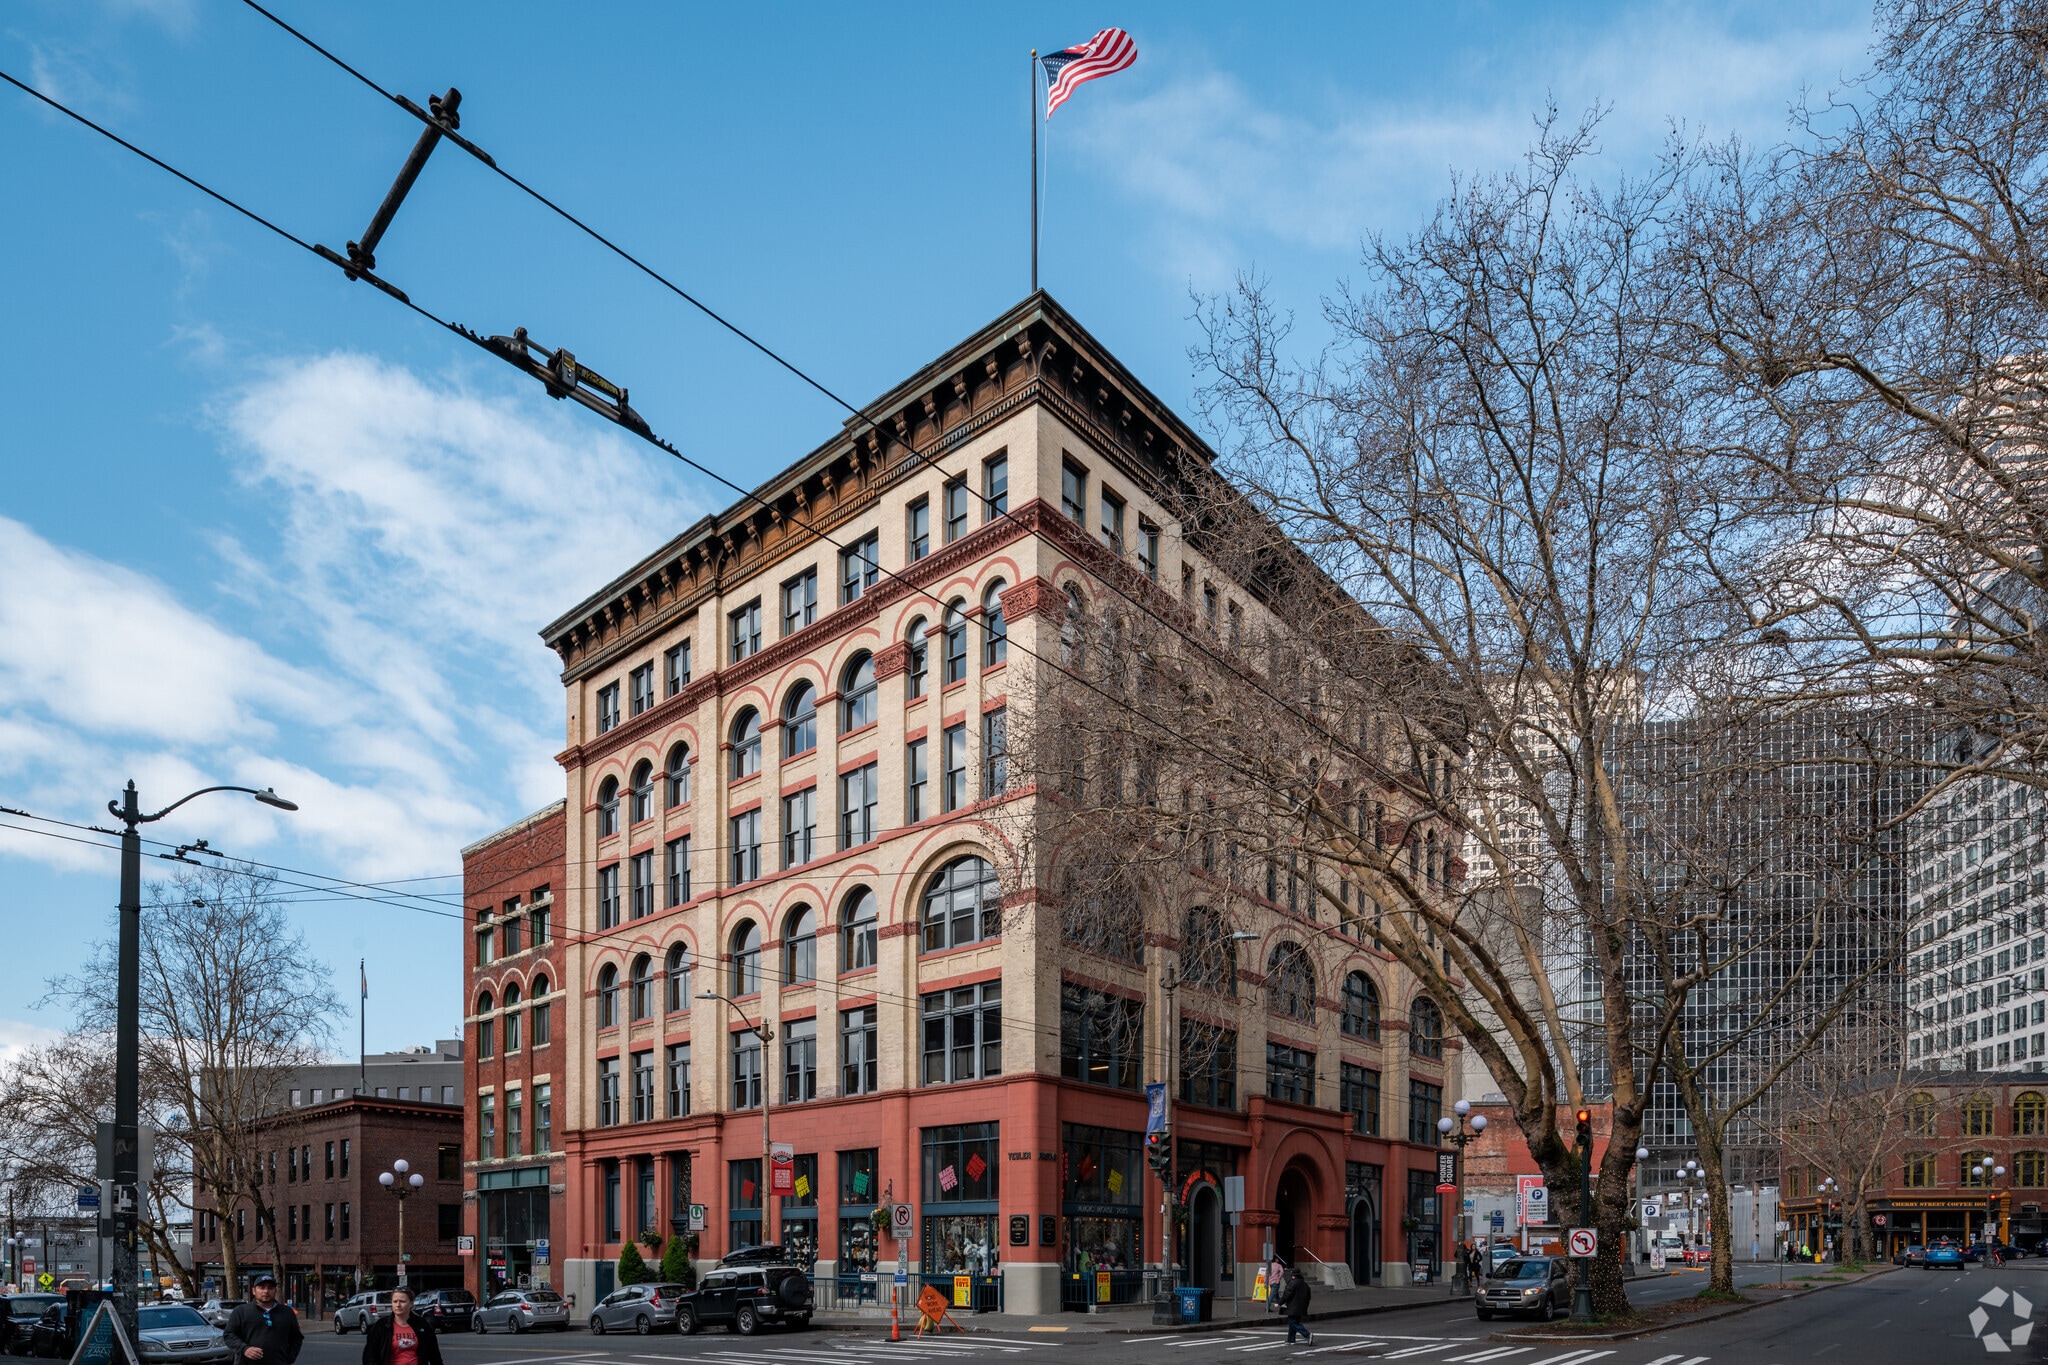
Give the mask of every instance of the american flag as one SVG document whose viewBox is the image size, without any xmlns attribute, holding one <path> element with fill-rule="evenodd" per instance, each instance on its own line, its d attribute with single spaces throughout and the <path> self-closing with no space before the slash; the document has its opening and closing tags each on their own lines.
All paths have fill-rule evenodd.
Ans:
<svg viewBox="0 0 2048 1365">
<path fill-rule="evenodd" d="M 1124 70 L 1135 62 L 1137 53 L 1134 42 L 1125 30 L 1110 28 L 1101 31 L 1086 43 L 1055 52 L 1041 58 L 1048 78 L 1047 118 L 1069 98 L 1081 83 Z"/>
</svg>

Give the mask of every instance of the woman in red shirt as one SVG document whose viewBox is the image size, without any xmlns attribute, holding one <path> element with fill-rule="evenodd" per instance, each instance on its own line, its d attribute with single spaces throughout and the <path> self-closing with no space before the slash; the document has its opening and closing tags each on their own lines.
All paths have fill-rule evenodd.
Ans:
<svg viewBox="0 0 2048 1365">
<path fill-rule="evenodd" d="M 410 1290 L 402 1287 L 392 1292 L 390 1315 L 378 1319 L 366 1332 L 361 1365 L 444 1365 L 434 1328 L 413 1314 L 414 1300 Z"/>
</svg>

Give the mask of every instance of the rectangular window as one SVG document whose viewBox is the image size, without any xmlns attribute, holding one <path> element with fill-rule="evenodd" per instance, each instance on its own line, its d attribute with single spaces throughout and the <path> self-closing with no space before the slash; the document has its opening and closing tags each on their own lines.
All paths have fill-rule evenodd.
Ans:
<svg viewBox="0 0 2048 1365">
<path fill-rule="evenodd" d="M 551 1153 L 552 1120 L 551 1083 L 541 1083 L 534 1086 L 534 1151 L 537 1156 Z"/>
<path fill-rule="evenodd" d="M 506 1097 L 506 1142 L 505 1149 L 507 1158 L 518 1158 L 524 1156 L 524 1144 L 522 1094 L 521 1090 L 508 1090 Z"/>
<path fill-rule="evenodd" d="M 1062 468 L 1062 509 L 1065 515 L 1075 522 L 1085 527 L 1087 473 L 1072 461 L 1064 461 Z"/>
<path fill-rule="evenodd" d="M 922 1082 L 928 1085 L 1001 1075 L 1001 982 L 989 982 L 922 996 L 923 1048 Z"/>
<path fill-rule="evenodd" d="M 967 801 L 967 745 L 966 728 L 964 723 L 945 728 L 943 732 L 942 810 L 949 811 L 959 809 Z"/>
<path fill-rule="evenodd" d="M 875 1007 L 870 1006 L 841 1011 L 840 1039 L 843 1071 L 842 1093 L 849 1095 L 873 1093 L 878 1089 L 877 1054 L 876 1044 L 877 1012 Z"/>
<path fill-rule="evenodd" d="M 530 1013 L 531 1032 L 530 1045 L 535 1048 L 548 1045 L 551 1041 L 551 1002 L 543 1001 L 532 1006 Z"/>
<path fill-rule="evenodd" d="M 631 1054 L 631 1114 L 633 1122 L 648 1122 L 655 1117 L 654 1077 L 653 1054 L 650 1049 Z"/>
<path fill-rule="evenodd" d="M 928 800 L 928 762 L 927 741 L 921 738 L 908 743 L 906 753 L 906 822 L 913 825 L 930 814 Z"/>
<path fill-rule="evenodd" d="M 879 571 L 879 539 L 877 534 L 872 532 L 850 544 L 841 552 L 841 605 L 856 601 L 875 586 Z"/>
<path fill-rule="evenodd" d="M 1100 495 L 1100 534 L 1103 542 L 1112 552 L 1120 555 L 1124 548 L 1124 502 L 1105 488 Z"/>
<path fill-rule="evenodd" d="M 783 1104 L 805 1102 L 817 1099 L 817 1051 L 816 1022 L 815 1018 L 785 1022 L 783 1026 Z"/>
<path fill-rule="evenodd" d="M 490 965 L 495 959 L 495 929 L 487 923 L 476 932 L 477 954 L 477 965 L 481 967 Z M 480 918 L 488 915 L 488 910 L 479 912 Z"/>
<path fill-rule="evenodd" d="M 1160 529 L 1148 522 L 1141 519 L 1139 527 L 1138 555 L 1141 568 L 1149 580 L 1157 584 L 1159 579 Z"/>
<path fill-rule="evenodd" d="M 687 1117 L 690 1113 L 690 1043 L 667 1045 L 665 1056 L 667 1095 L 667 1117 Z"/>
<path fill-rule="evenodd" d="M 454 1143 L 437 1144 L 437 1178 L 444 1180 L 457 1181 L 461 1180 L 461 1162 L 459 1145 Z"/>
<path fill-rule="evenodd" d="M 479 1159 L 486 1161 L 494 1160 L 496 1151 L 496 1130 L 495 1095 L 486 1094 L 480 1097 L 479 1110 Z"/>
<path fill-rule="evenodd" d="M 690 870 L 690 837 L 686 835 L 667 841 L 665 847 L 666 905 L 673 907 L 691 900 Z"/>
<path fill-rule="evenodd" d="M 1182 1102 L 1224 1109 L 1235 1109 L 1238 1038 L 1235 1031 L 1186 1020 L 1180 1023 L 1180 1068 L 1182 1080 L 1181 1095 Z"/>
<path fill-rule="evenodd" d="M 685 640 L 663 652 L 666 696 L 676 696 L 687 686 L 691 679 L 691 641 Z"/>
<path fill-rule="evenodd" d="M 620 721 L 619 707 L 620 703 L 619 683 L 614 682 L 599 689 L 597 696 L 597 706 L 598 714 L 597 727 L 600 734 L 607 732 L 618 725 Z"/>
<path fill-rule="evenodd" d="M 762 1180 L 762 1160 L 756 1157 L 748 1160 L 729 1161 L 728 1204 L 730 1212 L 727 1243 L 727 1252 L 763 1244 L 762 1209 L 765 1201 Z"/>
<path fill-rule="evenodd" d="M 621 921 L 621 913 L 619 889 L 619 868 L 616 863 L 599 869 L 597 876 L 598 924 L 600 930 L 616 927 Z"/>
<path fill-rule="evenodd" d="M 621 1121 L 620 1105 L 621 1101 L 621 1079 L 618 1058 L 599 1059 L 598 1066 L 598 1122 L 600 1126 L 615 1126 Z"/>
<path fill-rule="evenodd" d="M 1008 464 L 1006 454 L 998 454 L 984 463 L 984 482 L 985 520 L 992 520 L 1007 513 L 1009 509 L 1008 488 Z"/>
<path fill-rule="evenodd" d="M 329 1140 L 325 1145 L 325 1175 L 327 1179 L 335 1179 L 335 1143 Z"/>
<path fill-rule="evenodd" d="M 479 1058 L 488 1059 L 495 1055 L 494 1041 L 495 1027 L 494 1019 L 487 1017 L 477 1021 L 477 1053 Z"/>
<path fill-rule="evenodd" d="M 350 1166 L 351 1140 L 344 1137 L 340 1142 L 340 1159 L 339 1163 L 340 1177 L 345 1179 L 349 1176 Z"/>
<path fill-rule="evenodd" d="M 923 1129 L 921 1135 L 921 1193 L 924 1204 L 983 1202 L 993 1205 L 1000 1198 L 999 1173 L 1003 1158 L 997 1121 Z M 927 1251 L 927 1264 L 934 1263 L 937 1247 Z M 983 1230 L 984 1237 L 994 1233 L 992 1218 Z"/>
<path fill-rule="evenodd" d="M 650 662 L 633 669 L 629 675 L 629 697 L 630 715 L 637 716 L 651 708 L 656 702 L 654 683 L 654 665 Z"/>
<path fill-rule="evenodd" d="M 522 951 L 521 938 L 521 922 L 518 916 L 519 901 L 515 898 L 505 903 L 503 912 L 505 917 L 500 926 L 500 932 L 503 954 L 508 957 L 517 955 Z"/>
<path fill-rule="evenodd" d="M 1381 1080 L 1379 1072 L 1347 1062 L 1340 1064 L 1340 1087 L 1339 1106 L 1342 1111 L 1351 1115 L 1353 1131 L 1362 1135 L 1375 1136 L 1380 1133 L 1380 1102 Z"/>
<path fill-rule="evenodd" d="M 817 605 L 817 574 L 815 568 L 809 569 L 783 585 L 781 592 L 781 634 L 786 636 L 816 621 Z"/>
<path fill-rule="evenodd" d="M 336 1232 L 336 1205 L 328 1202 L 324 1207 L 324 1226 L 325 1240 L 331 1241 L 335 1240 Z"/>
<path fill-rule="evenodd" d="M 816 813 L 816 787 L 811 787 L 782 799 L 782 864 L 785 869 L 808 863 L 815 855 Z"/>
<path fill-rule="evenodd" d="M 760 1107 L 762 1098 L 762 1062 L 760 1038 L 754 1032 L 744 1030 L 731 1034 L 732 1108 L 736 1110 Z"/>
<path fill-rule="evenodd" d="M 1932 1188 L 1935 1182 L 1934 1175 L 1935 1163 L 1932 1155 L 1927 1153 L 1915 1153 L 1907 1156 L 1903 1162 L 1902 1183 L 1907 1188 Z"/>
<path fill-rule="evenodd" d="M 548 893 L 546 888 L 542 888 L 536 894 L 541 903 L 531 905 L 528 916 L 528 925 L 530 933 L 530 942 L 536 947 L 551 940 L 550 925 L 551 903 L 545 899 Z"/>
<path fill-rule="evenodd" d="M 1443 1112 L 1443 1087 L 1411 1078 L 1409 1085 L 1410 1101 L 1409 1141 L 1420 1144 L 1437 1145 L 1440 1140 L 1437 1123 Z"/>
<path fill-rule="evenodd" d="M 946 483 L 943 490 L 944 526 L 944 543 L 951 543 L 965 534 L 968 528 L 968 504 L 969 496 L 965 477 L 960 477 Z"/>
<path fill-rule="evenodd" d="M 1202 591 L 1202 607 L 1203 625 L 1214 634 L 1218 624 L 1217 618 L 1218 596 L 1215 587 L 1205 584 Z"/>
<path fill-rule="evenodd" d="M 761 602 L 757 599 L 731 613 L 729 619 L 730 634 L 729 662 L 737 663 L 757 653 L 761 647 Z"/>
<path fill-rule="evenodd" d="M 288 1205 L 287 1234 L 286 1240 L 294 1242 L 299 1241 L 299 1211 L 296 1205 Z"/>
<path fill-rule="evenodd" d="M 1303 1104 L 1313 1104 L 1315 1081 L 1315 1053 L 1270 1041 L 1267 1045 L 1267 1097 Z"/>
<path fill-rule="evenodd" d="M 1129 1090 L 1138 1089 L 1143 1033 L 1143 1003 L 1064 983 L 1061 987 L 1061 1074 L 1065 1079 Z"/>
<path fill-rule="evenodd" d="M 738 885 L 758 879 L 761 874 L 761 811 L 757 808 L 745 814 L 730 818 L 730 884 Z"/>
<path fill-rule="evenodd" d="M 920 560 L 930 553 L 930 517 L 928 500 L 921 497 L 910 504 L 907 510 L 907 526 L 908 558 L 912 561 Z"/>
<path fill-rule="evenodd" d="M 1006 708 L 999 708 L 984 713 L 982 724 L 982 797 L 986 799 L 1001 795 L 1007 788 L 1007 741 Z"/>
<path fill-rule="evenodd" d="M 651 850 L 632 855 L 629 861 L 631 918 L 638 919 L 651 915 L 654 908 L 654 879 L 653 854 Z"/>
<path fill-rule="evenodd" d="M 502 1016 L 503 1048 L 506 1053 L 513 1053 L 519 1051 L 521 1046 L 521 1032 L 522 1012 L 515 1010 L 509 1010 Z M 409 1098 L 409 1087 L 399 1087 L 399 1099 Z"/>
<path fill-rule="evenodd" d="M 622 1236 L 621 1215 L 621 1177 L 620 1164 L 616 1159 L 601 1163 L 603 1171 L 603 1218 L 606 1241 L 619 1242 Z"/>
<path fill-rule="evenodd" d="M 870 763 L 840 776 L 840 848 L 847 849 L 866 844 L 878 837 L 877 815 L 878 795 L 878 764 Z"/>
<path fill-rule="evenodd" d="M 340 1240 L 350 1240 L 352 1235 L 351 1203 L 344 1201 L 340 1206 Z"/>
</svg>

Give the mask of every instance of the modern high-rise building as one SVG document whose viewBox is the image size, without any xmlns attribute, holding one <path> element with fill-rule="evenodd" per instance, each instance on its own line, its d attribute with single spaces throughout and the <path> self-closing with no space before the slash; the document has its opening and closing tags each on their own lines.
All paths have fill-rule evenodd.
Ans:
<svg viewBox="0 0 2048 1365">
<path fill-rule="evenodd" d="M 773 1242 L 814 1263 L 823 1295 L 871 1296 L 899 1255 L 876 1210 L 907 1204 L 911 1270 L 984 1308 L 1033 1313 L 1137 1297 L 1162 1254 L 1162 1185 L 1146 1163 L 1147 1082 L 1175 1076 L 1169 1188 L 1179 1210 L 1170 1254 L 1196 1282 L 1225 1289 L 1267 1250 L 1393 1282 L 1450 1247 L 1437 1181 L 1436 1121 L 1456 1095 L 1456 1053 L 1437 1009 L 1363 928 L 1254 892 L 1238 933 L 1204 945 L 1204 971 L 1175 974 L 1189 936 L 1213 927 L 1200 868 L 1157 920 L 1177 927 L 1116 951 L 1062 941 L 1031 830 L 1043 794 L 1010 770 L 1009 727 L 1037 660 L 1056 660 L 1069 602 L 1097 600 L 1110 576 L 1143 609 L 1190 632 L 1260 616 L 1257 593 L 1224 577 L 1184 539 L 1173 480 L 1206 446 L 1066 312 L 1037 293 L 925 366 L 748 498 L 684 530 L 544 629 L 564 669 L 566 801 L 467 851 L 470 1221 L 482 1290 L 527 1277 L 594 1301 L 627 1241 L 695 1232 L 697 1259 Z M 1414 835 L 1450 819 L 1389 780 L 1390 814 Z M 1242 1216 L 1223 1210 L 1242 1181 Z"/>
</svg>

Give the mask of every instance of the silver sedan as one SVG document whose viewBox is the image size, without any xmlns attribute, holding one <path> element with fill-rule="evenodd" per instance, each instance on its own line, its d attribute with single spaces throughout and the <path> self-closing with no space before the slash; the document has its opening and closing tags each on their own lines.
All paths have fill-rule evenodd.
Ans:
<svg viewBox="0 0 2048 1365">
<path fill-rule="evenodd" d="M 181 1305 L 143 1306 L 138 1313 L 137 1349 L 144 1365 L 224 1365 L 231 1357 L 221 1332 L 192 1307 Z"/>
<path fill-rule="evenodd" d="M 495 1330 L 508 1330 L 515 1333 L 542 1328 L 566 1331 L 569 1325 L 568 1303 L 551 1289 L 505 1291 L 493 1296 L 477 1310 L 472 1319 L 472 1330 L 480 1333 Z"/>
</svg>

